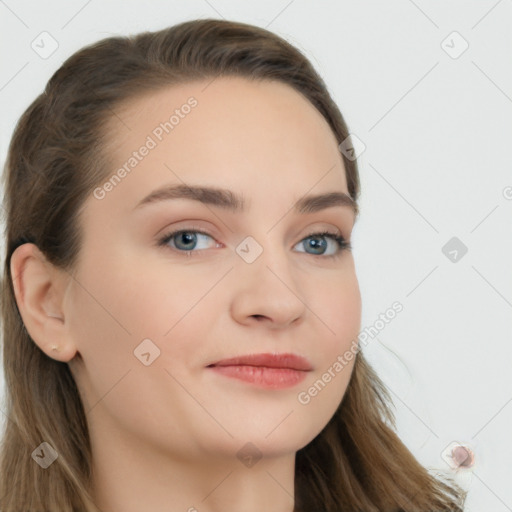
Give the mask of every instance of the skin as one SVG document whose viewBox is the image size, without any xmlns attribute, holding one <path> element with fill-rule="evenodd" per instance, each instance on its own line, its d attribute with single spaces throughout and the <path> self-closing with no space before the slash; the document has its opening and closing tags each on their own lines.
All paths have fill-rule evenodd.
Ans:
<svg viewBox="0 0 512 512">
<path fill-rule="evenodd" d="M 17 248 L 11 261 L 16 297 L 22 317 L 33 340 L 49 357 L 68 362 L 78 385 L 87 415 L 93 454 L 93 483 L 96 504 L 105 512 L 166 511 L 232 512 L 293 511 L 295 453 L 316 437 L 331 418 L 344 396 L 353 368 L 354 359 L 305 406 L 296 399 L 299 392 L 308 389 L 348 348 L 360 330 L 361 298 L 352 253 L 346 248 L 334 259 L 308 248 L 308 235 L 326 229 L 339 232 L 349 241 L 356 217 L 350 208 L 338 206 L 302 216 L 290 209 L 302 195 L 336 191 L 348 193 L 344 166 L 334 135 L 320 113 L 301 95 L 282 82 L 253 82 L 236 77 L 197 82 L 170 87 L 130 100 L 110 121 L 112 173 L 140 147 L 156 127 L 193 95 L 199 104 L 101 201 L 90 194 L 82 211 L 83 246 L 73 275 L 51 266 L 32 243 Z M 214 373 L 206 365 L 231 356 L 264 352 L 292 352 L 308 359 L 313 368 L 304 381 L 289 389 L 266 389 Z M 188 199 L 157 202 L 137 209 L 137 203 L 157 187 L 181 183 L 224 187 L 245 196 L 246 212 L 235 213 Z M 199 238 L 193 256 L 187 258 L 178 238 L 159 248 L 157 240 L 171 230 L 190 228 L 205 230 L 212 236 Z M 234 249 L 250 234 L 264 250 L 250 265 Z M 133 352 L 147 337 L 160 349 L 160 356 L 145 367 Z M 236 453 L 250 440 L 263 457 L 250 468 L 241 462 Z M 336 241 L 327 239 L 327 253 L 335 252 Z"/>
</svg>

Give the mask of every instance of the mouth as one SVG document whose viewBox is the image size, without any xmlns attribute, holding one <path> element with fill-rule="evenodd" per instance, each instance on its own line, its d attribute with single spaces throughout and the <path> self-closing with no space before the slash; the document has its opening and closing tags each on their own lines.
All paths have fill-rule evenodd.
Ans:
<svg viewBox="0 0 512 512">
<path fill-rule="evenodd" d="M 306 378 L 307 373 L 313 369 L 310 363 L 305 358 L 292 354 L 270 354 L 254 354 L 225 359 L 218 361 L 207 366 L 211 370 L 218 374 L 226 377 L 233 378 L 265 388 L 276 389 L 290 387 L 294 386 Z"/>
<path fill-rule="evenodd" d="M 239 366 L 244 365 L 256 367 L 276 368 L 303 371 L 308 371 L 312 370 L 312 367 L 308 360 L 301 356 L 289 353 L 278 354 L 265 353 L 261 354 L 250 354 L 221 360 L 211 364 L 207 367 L 234 366 Z"/>
</svg>

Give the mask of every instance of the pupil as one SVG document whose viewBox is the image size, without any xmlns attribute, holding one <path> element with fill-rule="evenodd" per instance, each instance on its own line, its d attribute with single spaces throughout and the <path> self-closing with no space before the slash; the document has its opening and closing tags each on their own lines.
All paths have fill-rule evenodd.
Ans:
<svg viewBox="0 0 512 512">
<path fill-rule="evenodd" d="M 180 236 L 180 244 L 182 240 L 183 242 L 184 240 L 185 245 L 189 244 L 194 243 L 195 237 L 195 235 L 189 232 L 183 232 Z"/>
<path fill-rule="evenodd" d="M 320 249 L 320 254 L 322 249 L 325 249 L 326 242 L 325 240 L 320 238 L 321 237 L 313 237 L 315 238 L 310 238 L 310 247 L 311 245 L 313 249 Z M 320 242 L 318 241 L 319 239 L 320 241 Z"/>
</svg>

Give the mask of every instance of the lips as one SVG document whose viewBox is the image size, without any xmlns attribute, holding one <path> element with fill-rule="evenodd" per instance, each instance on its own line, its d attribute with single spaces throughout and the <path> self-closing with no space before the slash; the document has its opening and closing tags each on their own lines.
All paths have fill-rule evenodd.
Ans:
<svg viewBox="0 0 512 512">
<path fill-rule="evenodd" d="M 208 367 L 242 366 L 247 366 L 273 368 L 286 369 L 301 371 L 311 371 L 312 367 L 308 360 L 300 356 L 291 353 L 277 354 L 263 353 L 265 354 L 253 354 L 224 359 L 208 365 Z"/>
</svg>

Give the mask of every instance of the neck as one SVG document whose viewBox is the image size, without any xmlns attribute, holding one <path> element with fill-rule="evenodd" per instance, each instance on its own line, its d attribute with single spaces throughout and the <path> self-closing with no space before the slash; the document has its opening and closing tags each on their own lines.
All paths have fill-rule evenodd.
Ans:
<svg viewBox="0 0 512 512">
<path fill-rule="evenodd" d="M 96 505 L 104 512 L 139 512 L 146 509 L 155 512 L 258 512 L 265 510 L 276 512 L 294 512 L 294 481 L 295 453 L 281 455 L 265 456 L 257 461 L 249 446 L 236 453 L 207 453 L 185 459 L 163 451 L 161 447 L 144 444 L 126 434 L 113 430 L 111 436 L 103 428 L 100 436 L 94 429 L 90 429 L 92 450 L 93 469 L 92 490 Z M 241 449 L 246 443 L 241 440 L 239 444 Z"/>
</svg>

